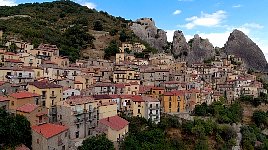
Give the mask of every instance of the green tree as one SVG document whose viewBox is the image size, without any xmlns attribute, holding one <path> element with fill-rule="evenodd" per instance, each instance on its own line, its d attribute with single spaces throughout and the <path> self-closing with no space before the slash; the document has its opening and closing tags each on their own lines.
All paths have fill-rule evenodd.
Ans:
<svg viewBox="0 0 268 150">
<path fill-rule="evenodd" d="M 202 103 L 201 105 L 196 105 L 194 109 L 194 114 L 198 116 L 206 116 L 208 112 L 208 108 L 209 109 L 206 103 Z"/>
<path fill-rule="evenodd" d="M 0 144 L 3 144 L 5 148 L 6 147 L 10 147 L 13 148 L 21 144 L 25 144 L 27 147 L 31 148 L 31 140 L 32 140 L 30 123 L 24 116 L 18 115 L 14 116 L 9 114 L 4 110 L 0 109 Z"/>
<path fill-rule="evenodd" d="M 252 118 L 254 122 L 258 127 L 265 126 L 266 126 L 268 122 L 266 113 L 262 111 L 254 111 Z"/>
<path fill-rule="evenodd" d="M 97 136 L 88 138 L 82 142 L 82 146 L 80 146 L 79 145 L 78 150 L 113 150 L 115 149 L 113 143 L 109 140 L 104 135 L 101 135 Z"/>
<path fill-rule="evenodd" d="M 126 33 L 125 30 L 122 30 L 120 33 L 119 41 L 120 40 L 122 42 L 126 42 L 129 37 Z"/>
<path fill-rule="evenodd" d="M 11 43 L 11 44 L 8 48 L 9 53 L 10 52 L 17 53 L 17 47 L 15 43 Z"/>
<path fill-rule="evenodd" d="M 115 56 L 117 52 L 118 54 L 120 52 L 119 49 L 117 42 L 114 40 L 112 41 L 111 41 L 108 47 L 104 49 L 104 54 L 105 52 L 104 57 L 105 59 L 109 59 L 111 56 Z"/>
<path fill-rule="evenodd" d="M 103 26 L 101 21 L 99 20 L 98 20 L 94 22 L 93 25 L 93 29 L 97 31 L 103 31 Z"/>
</svg>

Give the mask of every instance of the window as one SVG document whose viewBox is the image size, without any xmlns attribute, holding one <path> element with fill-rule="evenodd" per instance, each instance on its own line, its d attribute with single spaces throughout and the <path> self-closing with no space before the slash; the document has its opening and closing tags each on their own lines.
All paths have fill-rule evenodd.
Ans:
<svg viewBox="0 0 268 150">
<path fill-rule="evenodd" d="M 158 114 L 158 110 L 156 110 L 156 114 Z"/>
<path fill-rule="evenodd" d="M 11 105 L 14 106 L 14 101 L 13 102 L 12 100 Z"/>
<path fill-rule="evenodd" d="M 150 104 L 150 108 L 152 108 L 152 104 Z"/>
<path fill-rule="evenodd" d="M 37 142 L 38 145 L 39 143 L 39 139 L 38 138 L 36 142 Z"/>
<path fill-rule="evenodd" d="M 140 114 L 140 109 L 138 109 L 138 113 Z"/>
<path fill-rule="evenodd" d="M 77 126 L 77 129 L 79 129 L 79 124 L 75 125 Z"/>
<path fill-rule="evenodd" d="M 35 100 L 35 104 L 38 105 L 39 104 L 38 99 L 37 97 Z"/>
<path fill-rule="evenodd" d="M 63 145 L 62 148 L 62 150 L 65 150 L 65 145 Z"/>
<path fill-rule="evenodd" d="M 156 108 L 158 108 L 158 104 L 156 104 Z"/>
<path fill-rule="evenodd" d="M 42 101 L 42 106 L 45 106 L 45 101 Z"/>
<path fill-rule="evenodd" d="M 169 102 L 169 108 L 171 108 L 171 102 Z"/>
<path fill-rule="evenodd" d="M 77 131 L 76 133 L 75 131 L 76 138 L 79 138 L 79 131 Z"/>
</svg>

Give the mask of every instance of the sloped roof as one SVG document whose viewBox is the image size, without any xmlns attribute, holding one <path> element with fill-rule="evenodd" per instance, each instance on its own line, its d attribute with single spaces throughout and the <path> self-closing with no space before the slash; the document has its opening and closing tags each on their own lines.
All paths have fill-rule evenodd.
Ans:
<svg viewBox="0 0 268 150">
<path fill-rule="evenodd" d="M 44 124 L 36 126 L 32 126 L 32 130 L 33 130 L 38 133 L 39 133 L 43 136 L 48 139 L 49 138 L 50 138 L 67 130 L 68 130 L 68 127 L 60 125 L 53 124 L 49 123 L 45 123 L 47 124 Z"/>
<path fill-rule="evenodd" d="M 118 116 L 113 116 L 111 117 L 110 117 L 99 120 L 99 123 L 103 124 L 111 128 L 111 129 L 119 131 L 120 130 L 127 126 L 129 123 L 128 121 Z"/>
</svg>

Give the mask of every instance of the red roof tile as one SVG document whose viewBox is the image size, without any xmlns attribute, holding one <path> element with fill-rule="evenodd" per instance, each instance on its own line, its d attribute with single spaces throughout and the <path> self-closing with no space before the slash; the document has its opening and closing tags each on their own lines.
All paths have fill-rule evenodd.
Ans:
<svg viewBox="0 0 268 150">
<path fill-rule="evenodd" d="M 27 103 L 29 104 L 25 104 L 17 108 L 17 112 L 18 111 L 29 113 L 33 111 L 37 108 L 38 108 L 38 105 L 32 104 L 31 104 Z"/>
<path fill-rule="evenodd" d="M 5 62 L 20 63 L 24 63 L 22 61 L 14 59 L 5 59 Z"/>
<path fill-rule="evenodd" d="M 17 55 L 15 53 L 11 52 L 8 52 L 4 53 L 4 55 Z"/>
<path fill-rule="evenodd" d="M 9 101 L 9 99 L 8 98 L 4 96 L 0 96 L 0 102 Z"/>
<path fill-rule="evenodd" d="M 68 127 L 60 125 L 53 124 L 47 123 L 48 124 L 44 124 L 37 126 L 32 126 L 32 130 L 33 130 L 38 133 L 43 134 L 41 135 L 48 139 L 49 138 L 50 138 L 67 130 L 68 130 Z"/>
<path fill-rule="evenodd" d="M 4 81 L 0 81 L 0 86 L 1 86 L 6 83 L 8 83 Z"/>
<path fill-rule="evenodd" d="M 133 102 L 144 102 L 144 101 L 140 95 L 133 95 L 131 98 Z"/>
<path fill-rule="evenodd" d="M 110 117 L 99 120 L 99 123 L 103 124 L 113 129 L 113 130 L 117 130 L 117 131 L 122 129 L 128 125 L 129 123 L 128 121 L 118 116 L 112 116 L 114 117 Z"/>
<path fill-rule="evenodd" d="M 21 91 L 19 92 L 10 94 L 9 96 L 19 99 L 28 98 L 41 96 L 38 94 L 25 91 Z"/>
</svg>

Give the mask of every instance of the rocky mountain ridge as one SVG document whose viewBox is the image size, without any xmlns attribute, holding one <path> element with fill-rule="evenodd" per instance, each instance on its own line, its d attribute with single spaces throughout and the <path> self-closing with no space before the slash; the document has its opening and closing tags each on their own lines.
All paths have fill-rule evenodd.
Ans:
<svg viewBox="0 0 268 150">
<path fill-rule="evenodd" d="M 142 40 L 146 41 L 152 47 L 157 49 L 159 53 L 160 52 L 163 52 L 165 47 L 167 43 L 167 36 L 165 31 L 157 28 L 153 19 L 151 18 L 142 18 L 137 20 L 130 25 L 130 28 L 134 33 L 136 35 Z"/>
</svg>

